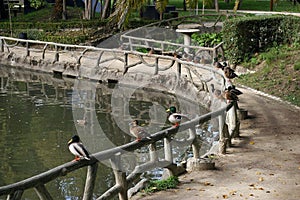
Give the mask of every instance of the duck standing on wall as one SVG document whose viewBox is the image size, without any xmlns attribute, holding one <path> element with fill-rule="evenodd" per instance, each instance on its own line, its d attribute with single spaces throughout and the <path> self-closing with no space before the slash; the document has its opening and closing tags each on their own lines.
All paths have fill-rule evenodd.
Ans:
<svg viewBox="0 0 300 200">
<path fill-rule="evenodd" d="M 88 152 L 82 143 L 81 144 L 80 137 L 78 135 L 74 135 L 71 139 L 70 141 L 69 139 L 68 146 L 70 151 L 74 156 L 75 154 L 75 159 L 73 160 L 77 161 L 81 159 L 82 158 L 88 160 L 90 160 L 90 157 Z"/>
<path fill-rule="evenodd" d="M 184 118 L 188 120 L 191 120 L 187 117 L 188 116 L 180 113 L 177 113 L 176 108 L 175 106 L 171 106 L 170 108 L 165 111 L 168 113 L 169 113 L 168 119 L 170 123 L 171 122 L 174 126 L 174 127 L 178 127 L 179 126 L 182 119 Z"/>
<path fill-rule="evenodd" d="M 231 79 L 238 77 L 238 76 L 235 72 L 234 70 L 227 66 L 223 68 L 223 70 L 226 78 Z"/>
<path fill-rule="evenodd" d="M 130 132 L 135 138 L 136 136 L 136 141 L 140 141 L 143 138 L 151 139 L 150 136 L 150 134 L 146 132 L 144 128 L 140 126 L 139 127 L 139 123 L 138 120 L 134 120 L 130 123 L 129 124 Z"/>
<path fill-rule="evenodd" d="M 237 95 L 227 89 L 226 88 L 223 94 L 223 95 L 227 102 L 228 103 L 232 101 L 238 101 L 239 99 Z"/>
<path fill-rule="evenodd" d="M 232 93 L 236 94 L 234 95 L 239 95 L 243 94 L 240 90 L 236 89 L 235 85 L 230 85 L 229 87 L 228 85 L 228 89 L 227 87 L 228 91 L 230 91 Z"/>
</svg>

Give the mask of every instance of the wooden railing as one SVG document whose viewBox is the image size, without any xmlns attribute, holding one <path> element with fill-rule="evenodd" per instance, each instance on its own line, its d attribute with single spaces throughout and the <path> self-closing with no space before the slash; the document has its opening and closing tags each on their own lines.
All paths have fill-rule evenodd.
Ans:
<svg viewBox="0 0 300 200">
<path fill-rule="evenodd" d="M 96 199 L 108 199 L 118 194 L 120 200 L 127 199 L 137 188 L 131 188 L 130 182 L 140 178 L 141 173 L 158 167 L 162 167 L 168 169 L 170 173 L 176 175 L 182 170 L 173 163 L 172 146 L 172 136 L 181 131 L 189 130 L 189 137 L 187 141 L 192 146 L 194 159 L 200 159 L 199 149 L 200 145 L 196 139 L 196 126 L 212 119 L 217 119 L 219 126 L 219 152 L 224 154 L 231 142 L 231 138 L 238 135 L 239 127 L 239 121 L 237 117 L 237 109 L 236 102 L 231 102 L 216 110 L 181 124 L 178 128 L 171 127 L 152 134 L 150 139 L 144 139 L 139 142 L 135 141 L 124 145 L 102 151 L 91 155 L 91 160 L 81 160 L 77 162 L 69 162 L 45 172 L 22 181 L 5 186 L 0 187 L 0 196 L 6 195 L 8 199 L 21 199 L 23 192 L 31 188 L 35 190 L 40 199 L 53 199 L 45 185 L 59 177 L 63 176 L 76 170 L 84 167 L 88 168 L 83 196 L 83 200 L 88 200 L 92 199 L 97 171 L 98 162 L 102 161 L 109 160 L 115 176 L 115 185 L 113 186 Z M 187 72 L 187 76 L 195 86 L 199 86 L 199 81 L 207 95 L 212 94 L 206 83 L 213 79 L 222 89 L 224 86 L 224 79 L 223 74 L 211 66 L 212 60 L 208 64 L 180 58 L 171 55 L 142 53 L 134 50 L 135 47 L 150 48 L 149 42 L 154 43 L 161 46 L 160 51 L 165 52 L 165 45 L 177 52 L 185 48 L 193 49 L 196 54 L 202 51 L 209 51 L 210 59 L 214 60 L 221 48 L 221 53 L 223 56 L 222 43 L 213 48 L 207 48 L 194 46 L 190 46 L 162 41 L 147 40 L 137 37 L 123 35 L 124 43 L 130 49 L 109 49 L 85 46 L 60 44 L 56 43 L 12 38 L 0 36 L 0 53 L 2 52 L 7 60 L 7 64 L 15 66 L 23 66 L 28 69 L 46 72 L 61 72 L 62 74 L 78 76 L 80 69 L 91 67 L 101 70 L 104 63 L 114 60 L 118 60 L 122 63 L 120 76 L 124 75 L 134 67 L 138 67 L 142 64 L 153 68 L 153 75 L 157 74 L 170 68 L 177 62 L 177 74 L 179 78 L 182 73 L 182 66 Z M 149 145 L 149 161 L 137 166 L 128 176 L 122 169 L 122 155 L 136 150 L 146 145 Z M 156 150 L 156 143 L 161 140 L 164 145 L 164 158 L 159 160 Z M 154 58 L 155 62 L 151 64 L 147 61 L 147 58 Z M 92 79 L 91 75 L 81 74 L 80 76 Z M 208 77 L 203 75 L 202 71 L 208 72 Z M 142 179 L 139 183 L 143 183 L 146 179 Z M 58 68 L 57 65 L 66 62 Z M 129 61 L 133 55 L 135 59 Z M 231 121 L 227 124 L 225 121 Z"/>
<path fill-rule="evenodd" d="M 110 160 L 112 169 L 113 167 L 116 182 L 114 186 L 112 187 L 99 197 L 96 199 L 108 199 L 119 193 L 119 199 L 128 199 L 129 186 L 132 181 L 137 179 L 144 172 L 159 167 L 167 168 L 172 174 L 176 175 L 177 168 L 173 161 L 172 152 L 171 137 L 177 133 L 180 127 L 180 131 L 189 130 L 190 134 L 189 140 L 191 140 L 194 158 L 199 160 L 199 144 L 196 143 L 195 136 L 196 131 L 194 127 L 215 118 L 219 118 L 220 148 L 220 152 L 225 153 L 227 145 L 231 139 L 231 136 L 228 131 L 226 126 L 222 127 L 227 111 L 233 109 L 233 114 L 236 108 L 232 102 L 217 111 L 209 113 L 193 119 L 190 121 L 183 123 L 177 128 L 172 127 L 158 132 L 151 135 L 151 139 L 144 139 L 139 142 L 135 141 L 127 144 L 103 151 L 91 155 L 91 160 L 81 160 L 77 162 L 69 162 L 40 174 L 16 183 L 0 187 L 0 196 L 7 195 L 7 199 L 20 199 L 24 191 L 31 188 L 35 190 L 40 199 L 53 199 L 45 186 L 49 182 L 59 177 L 64 176 L 69 173 L 83 167 L 88 167 L 84 192 L 83 197 L 84 200 L 92 199 L 98 163 L 100 161 Z M 121 159 L 122 155 L 140 148 L 145 145 L 149 145 L 150 160 L 144 164 L 136 166 L 132 173 L 126 176 L 125 172 L 122 171 L 122 167 Z M 156 143 L 161 140 L 164 142 L 164 153 L 165 158 L 162 160 L 158 160 L 158 156 L 156 153 Z M 226 117 L 237 117 L 231 114 Z"/>
</svg>

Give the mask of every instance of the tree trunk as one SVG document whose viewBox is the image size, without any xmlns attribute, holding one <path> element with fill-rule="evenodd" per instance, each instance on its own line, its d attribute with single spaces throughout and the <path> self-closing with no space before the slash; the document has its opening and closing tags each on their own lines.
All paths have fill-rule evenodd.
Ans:
<svg viewBox="0 0 300 200">
<path fill-rule="evenodd" d="M 85 3 L 84 20 L 85 19 L 86 19 L 90 20 L 92 17 L 92 0 L 86 0 Z"/>
<path fill-rule="evenodd" d="M 5 9 L 4 4 L 4 0 L 0 0 L 0 19 L 7 19 L 8 18 L 8 14 Z"/>
<path fill-rule="evenodd" d="M 64 20 L 68 19 L 67 18 L 66 4 L 66 0 L 63 0 L 63 5 L 62 18 Z"/>
<path fill-rule="evenodd" d="M 63 0 L 56 0 L 55 3 L 53 15 L 54 20 L 55 19 L 60 19 L 62 18 L 63 8 Z"/>
<path fill-rule="evenodd" d="M 270 0 L 270 11 L 273 11 L 273 0 Z"/>
<path fill-rule="evenodd" d="M 104 8 L 102 13 L 102 17 L 100 18 L 105 19 L 110 15 L 110 6 L 111 0 L 106 0 L 105 3 Z"/>
<path fill-rule="evenodd" d="M 100 1 L 96 1 L 92 11 L 92 17 L 95 18 L 96 9 L 99 2 Z M 100 5 L 102 5 L 101 3 Z"/>
<path fill-rule="evenodd" d="M 218 0 L 214 0 L 216 12 L 219 12 L 219 7 Z"/>
<path fill-rule="evenodd" d="M 187 0 L 183 0 L 183 10 L 186 11 L 187 10 L 186 1 Z"/>
</svg>

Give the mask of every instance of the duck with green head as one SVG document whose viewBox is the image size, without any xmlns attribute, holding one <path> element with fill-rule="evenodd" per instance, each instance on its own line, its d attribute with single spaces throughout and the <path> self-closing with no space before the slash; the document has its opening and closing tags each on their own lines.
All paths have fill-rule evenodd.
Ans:
<svg viewBox="0 0 300 200">
<path fill-rule="evenodd" d="M 168 118 L 169 122 L 170 122 L 175 126 L 173 127 L 177 127 L 179 126 L 182 119 L 185 118 L 188 120 L 190 119 L 187 116 L 187 115 L 179 113 L 178 114 L 175 106 L 171 106 L 170 108 L 165 111 L 169 114 Z"/>
<path fill-rule="evenodd" d="M 77 161 L 83 158 L 83 159 L 90 160 L 90 157 L 88 152 L 82 143 L 81 144 L 80 137 L 78 135 L 74 135 L 69 141 L 68 143 L 68 147 L 70 151 L 74 156 L 75 154 L 75 159 L 73 160 Z"/>
</svg>

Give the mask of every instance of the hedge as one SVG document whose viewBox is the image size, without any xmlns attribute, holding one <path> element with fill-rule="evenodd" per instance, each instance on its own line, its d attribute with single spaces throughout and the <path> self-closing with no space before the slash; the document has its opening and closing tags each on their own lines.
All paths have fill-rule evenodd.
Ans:
<svg viewBox="0 0 300 200">
<path fill-rule="evenodd" d="M 277 15 L 275 16 L 260 16 L 237 18 L 232 19 L 225 21 L 222 31 L 225 50 L 227 59 L 233 64 L 237 64 L 247 59 L 251 58 L 251 55 L 265 50 L 271 47 L 282 44 L 300 43 L 300 18 L 292 16 L 285 16 Z"/>
</svg>

